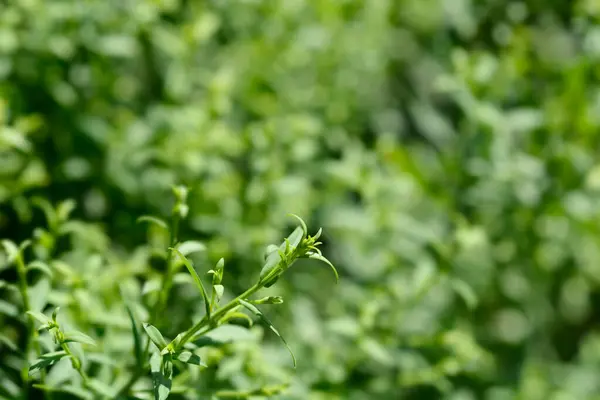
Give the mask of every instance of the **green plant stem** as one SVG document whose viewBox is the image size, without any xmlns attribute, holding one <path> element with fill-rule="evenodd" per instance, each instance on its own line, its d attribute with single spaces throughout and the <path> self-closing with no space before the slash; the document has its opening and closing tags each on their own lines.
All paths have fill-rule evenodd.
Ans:
<svg viewBox="0 0 600 400">
<path fill-rule="evenodd" d="M 150 317 L 150 323 L 154 324 L 157 318 L 162 312 L 167 303 L 168 295 L 172 286 L 173 280 L 173 249 L 177 243 L 180 219 L 178 212 L 172 212 L 172 222 L 170 232 L 169 244 L 167 251 L 167 264 L 165 273 L 162 280 L 162 289 L 159 294 L 159 298 Z M 146 369 L 146 365 L 137 365 L 137 370 L 119 392 L 119 395 L 126 394 L 142 375 Z M 142 359 L 147 359 L 150 347 L 150 339 L 147 339 L 142 355 Z"/>
<path fill-rule="evenodd" d="M 215 322 L 222 316 L 229 311 L 234 308 L 239 304 L 239 300 L 247 297 L 253 294 L 264 286 L 259 282 L 227 304 L 219 309 L 214 313 L 212 314 L 210 319 L 203 318 L 185 333 L 175 350 L 179 350 L 186 343 L 200 332 L 201 328 L 207 328 L 200 333 L 204 334 L 207 333 L 216 328 Z M 119 392 L 118 396 L 125 395 L 143 374 L 146 369 L 146 366 L 141 367 L 137 371 L 123 387 Z M 146 343 L 149 344 L 150 340 Z"/>
<path fill-rule="evenodd" d="M 16 263 L 19 280 L 19 289 L 25 311 L 25 313 L 32 310 L 31 309 L 28 293 L 27 279 L 26 277 L 27 271 L 21 254 L 19 254 L 16 259 Z M 38 333 L 35 327 L 34 317 L 26 313 L 28 337 L 27 336 L 25 355 L 27 357 L 33 345 L 37 357 L 41 355 L 41 347 L 37 341 Z M 22 372 L 22 377 L 26 382 L 28 379 L 28 371 L 27 367 Z M 40 373 L 40 379 L 43 385 L 46 374 L 43 369 Z M 24 385 L 25 398 L 27 398 L 28 385 Z"/>
<path fill-rule="evenodd" d="M 259 283 L 254 285 L 250 288 L 224 306 L 220 308 L 212 314 L 210 319 L 203 318 L 185 333 L 174 350 L 179 350 L 203 328 L 207 326 L 212 327 L 216 327 L 214 323 L 222 316 L 229 311 L 238 305 L 240 299 L 244 299 L 261 289 L 263 285 Z"/>
<path fill-rule="evenodd" d="M 82 378 L 83 382 L 86 387 L 89 387 L 89 379 L 87 375 L 83 369 L 82 366 L 81 360 L 74 356 L 66 342 L 61 342 L 60 344 L 62 349 L 64 350 L 71 359 L 72 363 L 73 366 Z"/>
<path fill-rule="evenodd" d="M 281 272 L 278 268 L 274 268 L 271 272 L 261 279 L 250 288 L 210 315 L 210 319 L 206 316 L 188 330 L 175 346 L 175 339 L 169 345 L 176 351 L 180 350 L 183 346 L 198 334 L 204 328 L 208 328 L 201 332 L 204 334 L 216 328 L 218 320 L 229 311 L 239 305 L 239 300 L 247 298 L 264 287 L 265 283 L 270 281 L 273 277 Z M 142 368 L 138 368 L 137 372 L 129 380 L 118 393 L 117 397 L 125 395 L 143 374 L 146 369 L 145 364 Z M 146 348 L 144 352 L 144 359 L 147 358 L 147 353 L 149 349 L 150 340 L 148 339 L 146 344 Z M 168 272 L 170 271 L 171 260 L 173 251 L 169 251 Z M 171 240 L 172 242 L 176 240 L 176 234 L 172 233 Z M 178 228 L 177 227 L 174 220 L 174 228 Z M 175 215 L 173 219 L 179 219 Z M 155 316 L 160 314 L 154 313 Z M 174 244 L 170 247 L 174 248 Z"/>
</svg>

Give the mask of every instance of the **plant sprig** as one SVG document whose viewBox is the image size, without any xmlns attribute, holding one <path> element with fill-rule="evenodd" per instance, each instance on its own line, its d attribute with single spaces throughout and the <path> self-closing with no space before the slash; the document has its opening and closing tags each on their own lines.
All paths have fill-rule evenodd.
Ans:
<svg viewBox="0 0 600 400">
<path fill-rule="evenodd" d="M 232 318 L 247 315 L 238 311 L 240 307 L 244 307 L 262 320 L 282 341 L 291 354 L 294 366 L 296 366 L 296 358 L 281 334 L 256 306 L 260 304 L 281 304 L 284 300 L 280 297 L 270 297 L 254 300 L 250 298 L 261 289 L 271 287 L 299 258 L 307 258 L 322 261 L 332 268 L 337 281 L 339 277 L 337 271 L 330 261 L 324 257 L 318 247 L 322 243 L 318 241 L 321 234 L 321 229 L 313 236 L 309 235 L 305 222 L 298 216 L 290 214 L 300 222 L 292 233 L 278 246 L 272 245 L 267 248 L 266 261 L 260 272 L 257 282 L 241 294 L 226 304 L 217 308 L 225 288 L 221 285 L 225 264 L 223 259 L 219 260 L 214 268 L 206 273 L 212 277 L 212 289 L 210 297 L 192 262 L 174 245 L 169 247 L 169 260 L 173 254 L 183 263 L 190 274 L 202 298 L 205 312 L 204 317 L 190 328 L 179 334 L 169 343 L 157 328 L 149 323 L 144 324 L 144 329 L 150 340 L 156 347 L 157 352 L 153 357 L 161 356 L 160 369 L 155 359 L 154 363 L 153 378 L 156 399 L 163 400 L 169 395 L 173 360 L 182 361 L 181 355 L 194 347 L 191 342 L 226 323 Z M 124 389 L 128 390 L 138 378 L 139 374 L 134 376 Z M 184 362 L 190 363 L 190 358 L 186 356 Z M 200 366 L 200 359 L 192 363 Z M 180 218 L 174 213 L 173 218 Z M 173 272 L 169 267 L 167 273 Z"/>
<path fill-rule="evenodd" d="M 162 276 L 157 300 L 148 306 L 153 310 L 145 323 L 139 324 L 133 311 L 131 299 L 121 290 L 122 295 L 132 328 L 135 363 L 134 371 L 128 381 L 115 391 L 99 381 L 89 377 L 84 367 L 83 358 L 77 355 L 69 344 L 74 342 L 94 346 L 95 340 L 80 331 L 65 332 L 57 320 L 58 306 L 50 317 L 31 309 L 28 302 L 25 274 L 32 268 L 52 277 L 52 271 L 44 262 L 34 261 L 27 266 L 23 261 L 22 252 L 28 245 L 27 241 L 19 248 L 11 242 L 3 242 L 10 259 L 16 264 L 20 279 L 20 289 L 32 334 L 45 330 L 50 333 L 57 347 L 44 354 L 37 348 L 37 359 L 30 364 L 27 372 L 42 371 L 64 358 L 70 359 L 73 368 L 81 376 L 82 386 L 99 397 L 117 398 L 128 395 L 131 389 L 141 377 L 149 373 L 152 378 L 155 400 L 165 400 L 171 391 L 174 366 L 183 364 L 207 366 L 194 351 L 199 347 L 194 342 L 213 330 L 228 323 L 234 318 L 244 318 L 252 325 L 254 320 L 241 310 L 246 310 L 263 322 L 280 338 L 291 355 L 294 367 L 296 367 L 296 358 L 282 335 L 257 306 L 262 305 L 276 305 L 284 302 L 281 296 L 253 297 L 261 289 L 271 287 L 298 259 L 305 258 L 322 261 L 332 268 L 337 282 L 338 274 L 334 266 L 322 254 L 318 247 L 321 230 L 311 237 L 303 220 L 292 214 L 300 223 L 281 244 L 268 246 L 264 264 L 255 283 L 242 293 L 224 305 L 220 304 L 225 289 L 222 283 L 226 261 L 222 258 L 206 274 L 211 280 L 211 291 L 207 290 L 193 263 L 187 256 L 191 253 L 204 250 L 204 244 L 196 241 L 179 241 L 179 224 L 188 214 L 187 198 L 189 189 L 177 186 L 173 191 L 176 201 L 172 210 L 170 224 L 155 216 L 142 216 L 137 221 L 147 222 L 169 231 L 169 244 L 166 248 L 166 269 Z M 180 276 L 179 270 L 184 265 L 190 278 L 178 282 L 191 282 L 197 289 L 203 302 L 204 316 L 188 329 L 179 333 L 171 340 L 166 339 L 155 324 L 166 308 L 176 276 Z M 67 207 L 60 213 L 53 213 L 51 207 L 44 203 L 42 208 L 48 215 L 52 233 L 59 231 L 72 207 Z M 284 386 L 272 390 L 264 388 L 245 392 L 224 392 L 221 396 L 242 398 L 255 394 L 282 391 Z M 47 386 L 43 382 L 37 386 L 49 394 L 60 389 Z M 42 325 L 37 330 L 33 329 L 34 319 Z M 142 331 L 147 338 L 145 345 L 143 340 Z M 31 336 L 30 343 L 37 343 Z"/>
</svg>

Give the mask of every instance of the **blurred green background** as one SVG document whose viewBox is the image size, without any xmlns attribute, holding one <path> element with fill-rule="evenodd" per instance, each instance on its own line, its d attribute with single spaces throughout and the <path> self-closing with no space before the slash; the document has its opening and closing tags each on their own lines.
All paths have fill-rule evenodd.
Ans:
<svg viewBox="0 0 600 400">
<path fill-rule="evenodd" d="M 249 382 L 291 380 L 292 386 L 283 399 L 345 399 L 562 400 L 600 399 L 600 139 L 600 2 L 596 0 L 518 1 L 488 0 L 2 0 L 0 8 L 0 236 L 17 241 L 30 237 L 44 219 L 28 202 L 35 195 L 55 203 L 71 197 L 79 204 L 73 215 L 86 223 L 64 258 L 88 261 L 91 253 L 111 254 L 111 271 L 149 268 L 147 258 L 136 256 L 147 240 L 161 241 L 134 222 L 140 214 L 169 215 L 172 184 L 190 186 L 190 214 L 182 236 L 205 241 L 208 251 L 197 262 L 206 271 L 222 256 L 227 260 L 226 285 L 235 294 L 258 276 L 264 247 L 288 234 L 293 223 L 285 214 L 292 211 L 306 219 L 311 232 L 325 228 L 325 254 L 338 266 L 342 279 L 336 287 L 328 269 L 308 262 L 295 267 L 273 290 L 286 297 L 286 304 L 268 311 L 298 356 L 299 368 L 292 372 L 285 350 L 268 335 L 265 346 L 241 346 L 211 374 L 213 384 L 242 387 Z M 106 311 L 116 307 L 107 294 L 93 306 Z M 0 373 L 11 363 L 2 351 Z M 185 313 L 201 309 L 187 299 Z"/>
</svg>

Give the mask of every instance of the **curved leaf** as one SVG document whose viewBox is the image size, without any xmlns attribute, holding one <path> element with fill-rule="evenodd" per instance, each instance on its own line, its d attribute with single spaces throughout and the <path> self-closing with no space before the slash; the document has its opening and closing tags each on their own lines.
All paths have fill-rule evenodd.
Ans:
<svg viewBox="0 0 600 400">
<path fill-rule="evenodd" d="M 166 230 L 168 230 L 168 224 L 163 220 L 153 216 L 145 215 L 140 217 L 136 220 L 136 224 L 137 223 L 145 222 L 153 224 L 162 228 Z"/>
<path fill-rule="evenodd" d="M 210 318 L 210 301 L 208 297 L 205 289 L 198 275 L 189 260 L 178 250 L 174 248 L 169 248 L 172 250 L 181 258 L 184 263 L 190 274 L 194 280 L 203 298 L 205 306 L 206 315 Z"/>
<path fill-rule="evenodd" d="M 179 252 L 185 256 L 198 252 L 206 251 L 206 247 L 202 242 L 198 241 L 191 240 L 189 241 L 185 241 L 178 245 L 177 248 Z"/>
<path fill-rule="evenodd" d="M 166 340 L 162 335 L 158 329 L 152 325 L 148 323 L 143 323 L 143 327 L 146 332 L 151 340 L 157 347 L 160 350 L 164 349 L 168 344 Z"/>
<path fill-rule="evenodd" d="M 51 278 L 53 277 L 53 273 L 49 266 L 46 264 L 38 260 L 37 260 L 28 264 L 27 269 L 27 271 L 36 270 L 37 270 L 45 274 L 49 277 Z"/>
<path fill-rule="evenodd" d="M 327 264 L 331 268 L 334 273 L 336 279 L 336 283 L 339 282 L 339 276 L 337 270 L 329 260 L 320 254 L 316 253 L 311 253 L 309 256 L 310 259 L 313 259 L 321 261 Z"/>
<path fill-rule="evenodd" d="M 257 307 L 250 303 L 244 300 L 240 299 L 239 302 L 246 308 L 252 312 L 256 315 L 267 324 L 272 331 L 279 337 L 289 352 L 292 358 L 294 367 L 295 369 L 297 364 L 296 359 L 291 349 L 279 331 L 275 328 L 271 322 Z"/>
<path fill-rule="evenodd" d="M 96 343 L 94 339 L 83 333 L 78 331 L 73 331 L 69 332 L 65 332 L 65 342 L 74 342 L 86 344 L 94 346 L 96 346 Z"/>
</svg>

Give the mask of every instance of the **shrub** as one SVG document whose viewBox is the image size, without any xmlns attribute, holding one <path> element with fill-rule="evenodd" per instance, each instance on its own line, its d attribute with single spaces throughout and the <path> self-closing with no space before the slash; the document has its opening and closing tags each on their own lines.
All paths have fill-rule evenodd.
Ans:
<svg viewBox="0 0 600 400">
<path fill-rule="evenodd" d="M 207 291 L 188 255 L 206 250 L 202 241 L 179 241 L 179 225 L 188 215 L 187 188 L 178 186 L 174 191 L 176 198 L 170 223 L 156 217 L 144 216 L 139 219 L 169 233 L 169 247 L 164 252 L 154 248 L 152 254 L 161 258 L 165 265 L 160 279 L 155 281 L 151 269 L 125 268 L 113 254 L 94 252 L 94 246 L 100 245 L 81 222 L 67 219 L 75 204 L 68 200 L 54 208 L 41 198 L 36 203 L 46 214 L 48 229 L 37 228 L 34 240 L 24 242 L 19 246 L 9 240 L 2 241 L 6 254 L 6 266 L 15 265 L 19 284 L 0 281 L 0 288 L 10 294 L 11 302 L 2 301 L 2 311 L 13 323 L 6 325 L 1 336 L 2 343 L 15 353 L 7 368 L 2 387 L 12 397 L 27 396 L 31 380 L 39 381 L 32 386 L 49 394 L 56 392 L 69 393 L 82 398 L 125 398 L 132 393 L 138 398 L 151 398 L 147 385 L 153 388 L 154 398 L 164 400 L 171 392 L 188 394 L 194 397 L 243 398 L 255 395 L 274 395 L 287 386 L 287 382 L 272 386 L 252 387 L 244 391 L 215 389 L 220 385 L 214 375 L 216 364 L 211 367 L 203 360 L 218 364 L 225 353 L 198 353 L 209 348 L 216 350 L 228 342 L 252 338 L 253 319 L 241 310 L 246 309 L 279 337 L 290 352 L 295 368 L 296 359 L 284 338 L 257 306 L 282 304 L 282 296 L 269 296 L 258 299 L 250 298 L 259 290 L 273 286 L 284 272 L 300 258 L 309 258 L 324 262 L 332 268 L 337 278 L 337 271 L 318 249 L 321 230 L 314 237 L 309 235 L 305 223 L 298 217 L 300 224 L 282 244 L 269 246 L 265 253 L 265 263 L 255 284 L 230 301 L 223 285 L 225 262 L 222 257 L 207 274 L 212 277 L 211 290 Z M 81 244 L 57 253 L 56 242 L 63 236 L 83 235 L 91 240 L 89 253 Z M 195 317 L 198 303 L 203 303 L 204 316 L 187 329 L 182 329 L 181 318 L 187 323 L 191 315 L 170 317 L 182 307 L 188 307 Z M 188 292 L 188 302 L 171 301 L 175 284 L 180 291 L 191 285 L 197 290 L 196 296 Z M 190 370 L 189 365 L 205 367 L 205 376 L 214 376 L 198 381 L 198 371 Z M 178 334 L 168 342 L 157 326 Z M 136 256 L 142 259 L 148 258 L 152 248 L 142 248 Z M 33 248 L 34 260 L 27 262 L 28 248 Z M 68 309 L 59 322 L 58 313 L 61 306 Z M 20 383 L 10 379 L 20 371 Z M 94 331 L 95 339 L 79 330 Z M 54 307 L 51 318 L 43 312 Z M 184 265 L 190 274 L 179 272 Z M 32 379 L 32 374 L 39 371 L 41 376 Z M 64 369 L 68 360 L 73 369 Z M 238 323 L 242 319 L 249 329 Z M 142 326 L 148 338 L 142 336 Z M 56 364 L 48 373 L 45 369 Z"/>
</svg>

